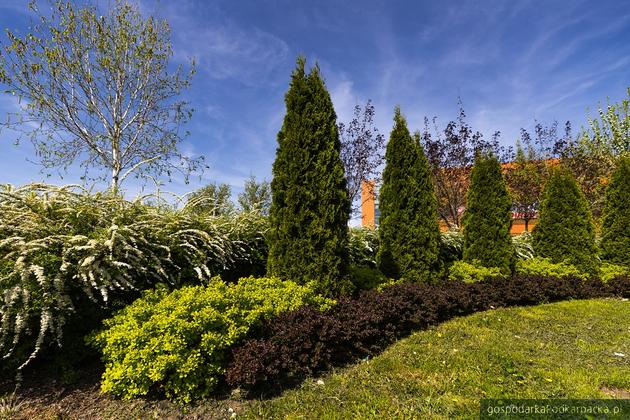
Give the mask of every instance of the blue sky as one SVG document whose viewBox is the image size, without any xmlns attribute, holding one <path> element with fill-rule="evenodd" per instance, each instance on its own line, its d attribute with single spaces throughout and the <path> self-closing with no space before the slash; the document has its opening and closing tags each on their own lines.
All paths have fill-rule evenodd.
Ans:
<svg viewBox="0 0 630 420">
<path fill-rule="evenodd" d="M 192 134 L 181 147 L 188 153 L 205 156 L 210 169 L 186 186 L 180 178 L 164 188 L 181 194 L 212 181 L 230 183 L 236 195 L 247 177 L 270 178 L 276 146 L 276 136 L 284 114 L 284 96 L 297 55 L 303 53 L 311 64 L 317 61 L 322 69 L 340 121 L 348 121 L 355 103 L 363 104 L 369 97 L 375 105 L 377 128 L 388 136 L 394 106 L 399 103 L 412 129 L 421 128 L 424 116 L 437 116 L 442 126 L 456 116 L 458 95 L 462 100 L 472 126 L 488 136 L 498 129 L 505 144 L 513 144 L 521 127 L 531 128 L 535 119 L 545 122 L 570 120 L 576 129 L 586 123 L 586 109 L 595 109 L 600 101 L 621 99 L 630 83 L 630 2 L 620 1 L 345 1 L 244 1 L 143 0 L 139 3 L 143 13 L 167 18 L 171 25 L 176 64 L 195 56 L 199 68 L 187 97 L 197 111 L 188 127 Z M 38 167 L 26 161 L 34 158 L 30 144 L 13 147 L 11 132 L 0 133 L 0 182 L 18 184 L 44 179 Z M 25 30 L 29 21 L 24 0 L 1 0 L 0 5 L 0 27 Z M 46 181 L 63 184 L 78 181 L 77 172 L 72 171 L 62 180 L 55 175 Z M 11 102 L 0 95 L 0 111 L 3 116 Z M 126 187 L 129 192 L 137 192 L 140 186 L 131 182 Z"/>
</svg>

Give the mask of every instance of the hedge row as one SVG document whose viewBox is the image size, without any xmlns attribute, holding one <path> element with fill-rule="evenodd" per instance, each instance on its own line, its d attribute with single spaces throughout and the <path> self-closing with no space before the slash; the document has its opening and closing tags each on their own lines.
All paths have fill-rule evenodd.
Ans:
<svg viewBox="0 0 630 420">
<path fill-rule="evenodd" d="M 231 359 L 226 374 L 227 383 L 232 386 L 253 387 L 267 383 L 294 379 L 378 353 L 397 339 L 415 330 L 455 317 L 493 308 L 520 305 L 531 305 L 570 299 L 581 299 L 617 296 L 630 298 L 630 277 L 620 277 L 603 284 L 599 279 L 558 278 L 531 276 L 516 276 L 507 278 L 496 278 L 477 283 L 450 281 L 438 284 L 405 283 L 388 287 L 381 292 L 367 291 L 355 298 L 342 298 L 332 310 L 324 312 L 308 307 L 280 315 L 264 323 L 258 334 L 232 349 Z"/>
<path fill-rule="evenodd" d="M 85 333 L 99 326 L 100 320 L 112 310 L 132 301 L 139 296 L 141 291 L 163 282 L 173 288 L 188 284 L 202 284 L 215 275 L 232 280 L 251 275 L 263 275 L 265 270 L 266 248 L 264 236 L 267 226 L 266 219 L 255 213 L 246 213 L 230 218 L 197 214 L 186 207 L 180 210 L 144 204 L 141 200 L 130 201 L 109 193 L 93 194 L 78 186 L 57 187 L 43 184 L 30 184 L 19 188 L 0 184 L 0 361 L 0 370 L 20 371 L 37 357 L 77 344 Z"/>
<path fill-rule="evenodd" d="M 101 352 L 106 368 L 102 378 L 101 390 L 126 399 L 147 395 L 152 390 L 164 394 L 170 399 L 186 403 L 206 395 L 214 389 L 224 371 L 225 359 L 231 346 L 245 338 L 250 328 L 259 323 L 261 319 L 296 309 L 305 305 L 323 310 L 330 308 L 336 302 L 316 295 L 312 288 L 273 278 L 242 278 L 238 283 L 227 284 L 216 277 L 206 286 L 189 286 L 170 292 L 164 287 L 146 291 L 142 297 L 104 322 L 106 329 L 93 335 L 88 340 Z"/>
</svg>

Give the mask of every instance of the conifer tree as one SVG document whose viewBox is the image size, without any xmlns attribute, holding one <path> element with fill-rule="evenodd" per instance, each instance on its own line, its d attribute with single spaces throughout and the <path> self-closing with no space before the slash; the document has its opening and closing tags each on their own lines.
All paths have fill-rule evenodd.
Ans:
<svg viewBox="0 0 630 420">
<path fill-rule="evenodd" d="M 330 96 L 321 77 L 318 66 L 313 67 L 308 75 L 305 71 L 305 59 L 301 56 L 293 73 L 289 89 L 285 97 L 286 111 L 282 127 L 278 134 L 278 146 L 273 166 L 272 197 L 270 216 L 268 271 L 270 275 L 303 283 L 314 281 L 319 292 L 330 295 L 343 293 L 350 282 L 346 279 L 348 260 L 348 223 L 350 211 L 343 166 L 340 156 L 340 143 L 336 121 L 336 116 Z"/>
<path fill-rule="evenodd" d="M 468 262 L 477 262 L 485 267 L 498 267 L 506 274 L 512 273 L 515 262 L 515 252 L 510 235 L 511 215 L 512 202 L 502 175 L 500 164 L 495 156 L 477 153 L 471 176 L 470 186 L 467 197 L 467 206 L 463 218 L 464 240 L 463 259 Z"/>
<path fill-rule="evenodd" d="M 617 167 L 612 176 L 606 192 L 606 204 L 603 217 L 601 246 L 602 250 L 602 258 L 613 263 L 630 266 L 630 156 L 626 156 L 618 161 Z"/>
<path fill-rule="evenodd" d="M 595 234 L 592 216 L 587 200 L 578 186 L 574 177 L 565 168 L 555 168 L 545 185 L 543 191 L 538 223 L 533 229 L 533 245 L 536 252 L 539 256 L 551 259 L 555 263 L 566 261 L 585 272 L 594 274 L 596 270 L 596 255 Z"/>
<path fill-rule="evenodd" d="M 397 106 L 394 117 L 394 124 L 387 147 L 385 156 L 386 162 L 379 199 L 381 214 L 379 222 L 379 230 L 380 244 L 378 256 L 379 267 L 385 275 L 395 278 L 403 278 L 416 281 L 427 281 L 440 270 L 439 249 L 440 238 L 438 221 L 437 206 L 430 166 L 419 141 L 410 135 L 406 121 Z"/>
</svg>

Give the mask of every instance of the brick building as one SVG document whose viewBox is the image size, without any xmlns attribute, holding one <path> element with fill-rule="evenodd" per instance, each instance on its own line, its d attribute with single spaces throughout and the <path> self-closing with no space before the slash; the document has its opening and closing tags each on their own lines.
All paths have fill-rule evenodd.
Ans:
<svg viewBox="0 0 630 420">
<path fill-rule="evenodd" d="M 380 215 L 378 208 L 377 186 L 373 180 L 366 181 L 364 180 L 361 185 L 361 208 L 362 212 L 361 223 L 363 227 L 375 228 L 378 223 L 378 219 Z M 536 217 L 526 220 L 523 215 L 516 212 L 512 212 L 512 223 L 510 233 L 514 235 L 522 233 L 526 231 L 531 231 L 537 222 Z M 449 227 L 440 219 L 440 230 L 447 231 Z M 463 212 L 463 208 L 460 210 Z"/>
</svg>

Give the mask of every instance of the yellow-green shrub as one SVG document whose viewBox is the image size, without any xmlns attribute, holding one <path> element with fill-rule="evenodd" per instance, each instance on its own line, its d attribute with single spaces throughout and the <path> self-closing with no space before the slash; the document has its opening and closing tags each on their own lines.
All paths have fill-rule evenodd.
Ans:
<svg viewBox="0 0 630 420">
<path fill-rule="evenodd" d="M 604 262 L 600 268 L 600 273 L 599 277 L 603 282 L 607 282 L 612 279 L 618 277 L 630 277 L 630 267 Z"/>
<path fill-rule="evenodd" d="M 527 275 L 533 275 L 549 277 L 575 277 L 587 279 L 589 275 L 580 271 L 577 267 L 565 261 L 558 263 L 554 263 L 548 258 L 537 257 L 525 260 L 519 260 L 517 263 L 516 270 L 518 274 Z"/>
<path fill-rule="evenodd" d="M 123 303 L 129 302 L 140 295 L 140 291 L 162 282 L 174 288 L 187 284 L 203 284 L 216 274 L 227 280 L 264 273 L 266 258 L 264 235 L 267 229 L 267 220 L 256 213 L 245 213 L 229 217 L 213 217 L 207 214 L 198 214 L 187 207 L 177 210 L 161 205 L 148 205 L 141 199 L 131 201 L 110 193 L 93 193 L 79 186 L 60 187 L 42 184 L 30 184 L 20 187 L 0 184 L 0 306 L 0 371 L 20 371 L 41 353 L 52 353 L 61 347 L 65 349 L 81 342 L 84 334 L 98 326 L 103 315 Z"/>
<path fill-rule="evenodd" d="M 503 275 L 500 268 L 496 267 L 484 267 L 477 263 L 473 264 L 462 261 L 455 261 L 449 268 L 448 276 L 449 280 L 460 280 L 468 283 L 477 282 L 488 278 L 497 277 L 503 277 Z"/>
<path fill-rule="evenodd" d="M 102 351 L 106 369 L 102 379 L 102 391 L 127 399 L 148 394 L 152 389 L 165 394 L 169 399 L 185 402 L 207 395 L 214 389 L 224 371 L 224 363 L 227 351 L 245 337 L 251 327 L 266 317 L 293 310 L 306 304 L 324 309 L 333 305 L 334 301 L 317 296 L 311 288 L 272 278 L 243 278 L 236 284 L 226 284 L 216 277 L 206 286 L 183 287 L 170 293 L 164 288 L 148 291 L 139 299 L 105 322 L 106 329 L 93 335 L 89 340 Z"/>
</svg>

